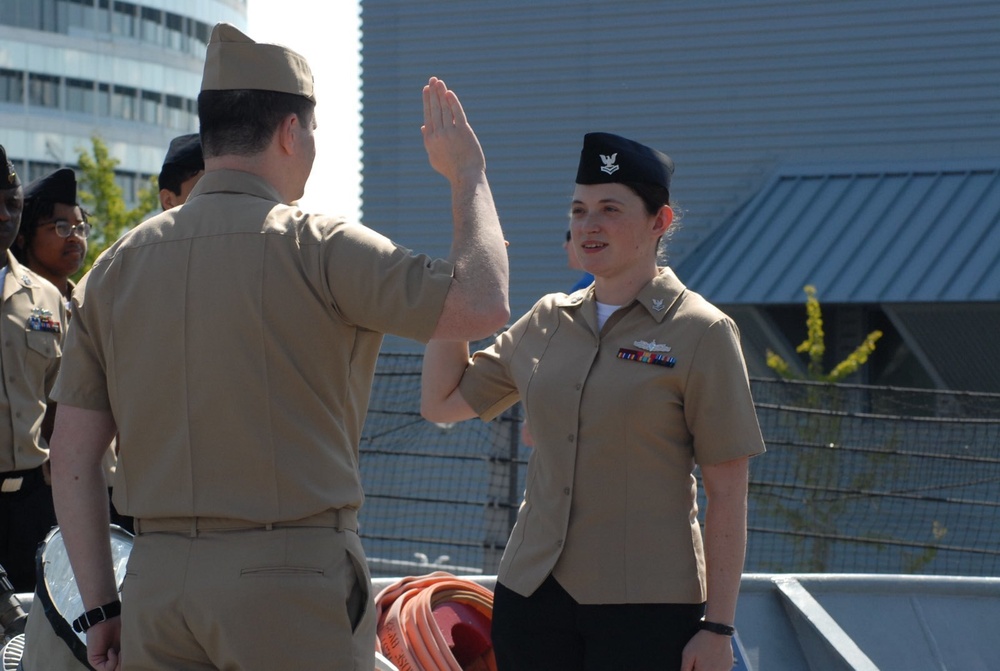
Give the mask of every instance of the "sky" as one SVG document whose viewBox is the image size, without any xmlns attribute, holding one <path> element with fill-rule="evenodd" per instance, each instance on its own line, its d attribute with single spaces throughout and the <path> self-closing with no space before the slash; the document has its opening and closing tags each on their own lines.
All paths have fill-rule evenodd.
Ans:
<svg viewBox="0 0 1000 671">
<path fill-rule="evenodd" d="M 316 12 L 317 0 L 248 0 L 248 35 L 258 42 L 270 42 L 285 45 L 305 56 L 312 69 L 317 100 L 316 115 L 318 127 L 316 132 L 317 158 L 300 204 L 304 211 L 328 214 L 344 214 L 356 220 L 360 218 L 361 189 L 360 108 L 360 9 L 357 0 L 323 1 L 320 15 Z"/>
</svg>

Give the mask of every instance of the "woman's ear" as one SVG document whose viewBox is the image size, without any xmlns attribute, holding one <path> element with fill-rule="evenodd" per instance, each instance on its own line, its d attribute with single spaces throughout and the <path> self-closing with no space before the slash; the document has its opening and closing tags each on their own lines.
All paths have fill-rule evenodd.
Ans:
<svg viewBox="0 0 1000 671">
<path fill-rule="evenodd" d="M 669 206 L 663 205 L 658 212 L 655 219 L 653 232 L 658 236 L 662 236 L 669 228 L 673 220 L 673 211 Z"/>
</svg>

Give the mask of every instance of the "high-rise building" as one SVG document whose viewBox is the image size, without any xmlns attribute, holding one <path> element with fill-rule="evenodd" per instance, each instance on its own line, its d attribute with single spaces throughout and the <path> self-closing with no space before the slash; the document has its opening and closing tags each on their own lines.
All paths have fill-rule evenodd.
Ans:
<svg viewBox="0 0 1000 671">
<path fill-rule="evenodd" d="M 116 177 L 130 201 L 148 177 L 158 173 L 171 137 L 198 130 L 196 102 L 207 43 L 214 24 L 222 20 L 246 29 L 248 0 L 141 0 L 135 3 L 112 0 L 0 0 L 0 140 L 25 182 L 63 166 L 75 167 L 80 150 L 89 151 L 93 135 L 101 137 L 118 163 Z"/>
</svg>

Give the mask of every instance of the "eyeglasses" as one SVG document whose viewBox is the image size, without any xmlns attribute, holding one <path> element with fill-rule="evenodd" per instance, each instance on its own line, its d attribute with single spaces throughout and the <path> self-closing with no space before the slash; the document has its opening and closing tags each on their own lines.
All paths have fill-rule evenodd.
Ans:
<svg viewBox="0 0 1000 671">
<path fill-rule="evenodd" d="M 53 223 L 57 235 L 63 238 L 66 238 L 73 234 L 77 235 L 80 239 L 87 239 L 91 230 L 91 225 L 87 222 L 82 222 L 74 225 L 65 220 L 58 220 Z"/>
</svg>

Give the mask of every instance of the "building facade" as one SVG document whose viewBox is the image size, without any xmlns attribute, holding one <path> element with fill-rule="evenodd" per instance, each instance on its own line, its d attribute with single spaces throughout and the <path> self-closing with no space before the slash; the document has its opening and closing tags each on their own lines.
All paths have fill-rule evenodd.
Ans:
<svg viewBox="0 0 1000 671">
<path fill-rule="evenodd" d="M 631 0 L 614 4 L 597 0 L 513 0 L 505 2 L 362 0 L 364 199 L 365 222 L 409 246 L 446 255 L 450 232 L 446 184 L 429 170 L 416 128 L 420 86 L 433 74 L 458 91 L 486 152 L 489 176 L 510 248 L 512 313 L 520 316 L 544 293 L 568 289 L 579 276 L 568 268 L 561 245 L 582 137 L 587 131 L 617 132 L 667 152 L 677 163 L 671 193 L 684 217 L 669 244 L 668 261 L 691 287 L 732 312 L 743 329 L 751 372 L 770 374 L 762 358 L 766 348 L 790 354 L 805 337 L 804 284 L 814 284 L 826 311 L 831 361 L 876 328 L 887 332 L 861 382 L 1000 391 L 1000 368 L 971 365 L 959 376 L 957 362 L 941 358 L 942 342 L 954 357 L 991 349 L 970 325 L 1000 325 L 1000 245 L 996 186 L 980 188 L 978 175 L 1000 167 L 1000 3 L 996 0 L 847 0 L 835 4 L 818 0 Z M 853 272 L 849 255 L 874 249 L 840 239 L 820 218 L 823 208 L 785 207 L 781 218 L 749 220 L 746 213 L 765 198 L 779 178 L 802 179 L 791 205 L 808 198 L 811 180 L 846 181 L 874 174 L 919 176 L 927 171 L 971 176 L 967 179 L 943 179 L 921 207 L 878 207 L 904 180 L 888 179 L 864 213 L 868 229 L 849 231 L 880 243 L 878 256 L 859 254 L 877 265 L 888 258 L 894 263 L 856 277 L 893 275 L 885 291 L 835 291 L 813 270 Z M 733 292 L 712 294 L 724 274 L 751 270 L 774 276 L 754 278 L 761 290 L 732 304 Z M 954 264 L 955 284 L 904 295 L 894 289 L 943 276 L 935 263 Z M 987 268 L 960 272 L 970 257 L 950 248 L 953 238 L 933 232 L 955 230 L 962 246 L 974 241 Z M 720 241 L 744 244 L 733 225 L 761 232 L 753 247 L 736 247 L 719 265 Z M 810 244 L 780 244 L 802 226 L 813 232 Z M 969 207 L 969 187 L 982 193 L 983 207 Z M 939 257 L 923 261 L 930 248 L 943 245 Z M 779 296 L 767 286 L 795 286 Z"/>
<path fill-rule="evenodd" d="M 89 151 L 93 135 L 101 137 L 118 163 L 116 177 L 129 202 L 150 176 L 158 173 L 170 138 L 198 130 L 196 101 L 199 90 L 206 46 L 213 26 L 221 20 L 246 29 L 247 0 L 142 0 L 133 3 L 114 0 L 1 0 L 0 5 L 0 139 L 25 182 L 63 166 L 75 167 L 80 151 Z"/>
</svg>

